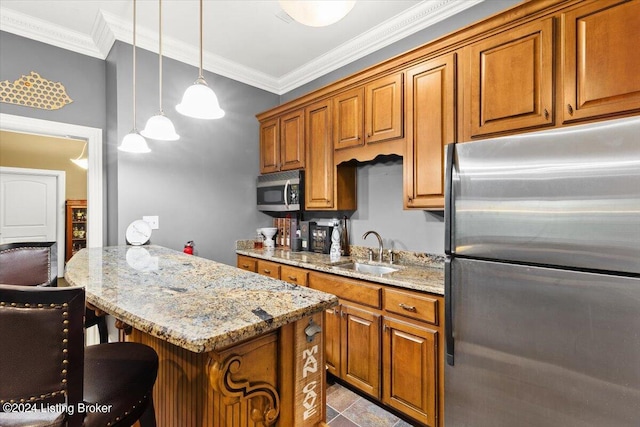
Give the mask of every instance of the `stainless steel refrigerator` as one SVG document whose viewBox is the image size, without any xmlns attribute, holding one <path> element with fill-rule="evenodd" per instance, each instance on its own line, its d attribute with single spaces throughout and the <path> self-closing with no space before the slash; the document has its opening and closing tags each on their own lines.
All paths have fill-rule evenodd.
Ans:
<svg viewBox="0 0 640 427">
<path fill-rule="evenodd" d="M 446 249 L 447 255 L 445 293 L 446 316 L 445 427 L 628 427 L 640 427 L 640 117 L 451 145 L 447 150 Z"/>
</svg>

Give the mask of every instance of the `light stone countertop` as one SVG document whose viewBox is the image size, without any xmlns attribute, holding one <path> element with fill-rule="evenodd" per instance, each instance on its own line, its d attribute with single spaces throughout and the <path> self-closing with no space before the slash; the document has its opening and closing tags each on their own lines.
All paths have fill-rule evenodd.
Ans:
<svg viewBox="0 0 640 427">
<path fill-rule="evenodd" d="M 65 279 L 73 286 L 84 286 L 89 303 L 137 329 L 193 352 L 208 352 L 260 335 L 338 304 L 338 299 L 334 295 L 294 285 L 206 259 L 154 245 L 140 247 L 124 246 L 84 249 L 73 256 L 66 266 Z"/>
<path fill-rule="evenodd" d="M 236 252 L 238 254 L 322 272 L 374 282 L 409 289 L 440 295 L 444 295 L 444 257 L 410 253 L 406 252 L 402 253 L 405 262 L 391 265 L 387 263 L 374 263 L 399 269 L 397 271 L 382 275 L 375 275 L 337 268 L 335 265 L 351 261 L 366 262 L 361 256 L 362 252 L 361 248 L 357 247 L 352 252 L 352 257 L 341 257 L 336 261 L 332 261 L 329 255 L 303 251 L 299 252 L 293 252 L 289 250 L 276 248 L 271 250 L 257 249 L 252 249 L 238 240 Z"/>
</svg>

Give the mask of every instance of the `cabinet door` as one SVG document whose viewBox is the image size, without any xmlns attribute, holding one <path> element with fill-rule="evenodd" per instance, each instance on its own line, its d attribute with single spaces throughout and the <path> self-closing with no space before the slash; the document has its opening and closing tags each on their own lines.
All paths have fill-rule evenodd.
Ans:
<svg viewBox="0 0 640 427">
<path fill-rule="evenodd" d="M 640 110 L 640 56 L 637 51 L 640 46 L 640 2 L 636 1 L 624 2 L 607 0 L 595 2 L 566 13 L 562 16 L 563 28 L 563 95 L 562 116 L 564 122 Z"/>
<path fill-rule="evenodd" d="M 470 131 L 472 137 L 495 133 L 549 125 L 553 124 L 553 24 L 552 17 L 544 20 L 533 22 L 489 38 L 473 45 L 469 48 L 470 56 Z"/>
<path fill-rule="evenodd" d="M 336 307 L 325 311 L 324 326 L 325 358 L 325 360 L 327 371 L 337 377 L 339 377 L 341 372 L 340 368 L 341 366 L 341 314 L 340 307 Z"/>
<path fill-rule="evenodd" d="M 383 321 L 383 402 L 396 409 L 429 426 L 437 426 L 436 407 L 437 331 L 385 317 Z"/>
<path fill-rule="evenodd" d="M 403 72 L 378 79 L 375 81 L 366 85 L 365 116 L 366 142 L 371 143 L 394 139 L 403 137 Z"/>
<path fill-rule="evenodd" d="M 237 255 L 237 267 L 251 272 L 257 272 L 257 260 L 253 259 L 253 258 L 241 255 Z"/>
<path fill-rule="evenodd" d="M 364 90 L 363 86 L 348 91 L 338 95 L 333 99 L 334 107 L 334 150 L 345 148 L 364 145 L 363 128 L 363 112 Z"/>
<path fill-rule="evenodd" d="M 277 118 L 260 123 L 260 172 L 265 173 L 274 172 L 279 170 L 279 121 Z"/>
<path fill-rule="evenodd" d="M 280 170 L 290 170 L 303 168 L 305 163 L 304 124 L 304 110 L 299 110 L 283 115 L 280 119 L 280 159 L 281 163 Z"/>
<path fill-rule="evenodd" d="M 334 204 L 334 181 L 333 146 L 331 122 L 332 118 L 330 100 L 324 100 L 307 107 L 305 119 L 306 124 L 307 156 L 305 176 L 305 205 L 307 209 L 323 209 L 332 208 Z"/>
<path fill-rule="evenodd" d="M 355 308 L 351 306 L 342 305 L 342 337 L 341 378 L 354 386 L 376 398 L 380 398 L 380 316 L 369 311 Z"/>
<path fill-rule="evenodd" d="M 442 209 L 444 205 L 444 146 L 455 141 L 455 95 L 456 55 L 453 54 L 434 59 L 410 69 L 407 72 L 407 142 L 404 160 L 404 174 L 405 208 L 431 208 Z"/>
<path fill-rule="evenodd" d="M 280 279 L 280 268 L 281 268 L 280 264 L 268 261 L 258 260 L 257 263 L 257 273 L 277 279 Z"/>
</svg>

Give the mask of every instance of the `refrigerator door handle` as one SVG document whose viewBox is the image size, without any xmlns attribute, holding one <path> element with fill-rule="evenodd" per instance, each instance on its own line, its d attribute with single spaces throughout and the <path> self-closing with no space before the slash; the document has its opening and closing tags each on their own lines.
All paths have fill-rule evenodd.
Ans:
<svg viewBox="0 0 640 427">
<path fill-rule="evenodd" d="M 452 235 L 454 226 L 452 222 L 453 218 L 453 174 L 455 150 L 455 145 L 454 143 L 446 145 L 446 155 L 445 159 L 446 163 L 445 176 L 445 241 L 445 254 L 450 255 L 452 252 Z"/>
<path fill-rule="evenodd" d="M 445 261 L 445 331 L 446 357 L 447 365 L 454 366 L 454 347 L 453 324 L 453 315 L 452 292 L 452 270 L 451 259 L 447 258 Z"/>
</svg>

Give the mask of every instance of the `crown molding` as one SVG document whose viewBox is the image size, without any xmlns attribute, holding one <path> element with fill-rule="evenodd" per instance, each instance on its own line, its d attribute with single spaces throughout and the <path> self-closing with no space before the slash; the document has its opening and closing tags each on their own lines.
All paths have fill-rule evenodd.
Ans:
<svg viewBox="0 0 640 427">
<path fill-rule="evenodd" d="M 279 81 L 280 95 L 297 88 L 320 77 L 413 34 L 478 4 L 485 0 L 443 0 L 437 3 L 431 2 L 420 3 L 392 19 L 384 22 L 333 50 L 313 60 L 285 75 Z"/>
<path fill-rule="evenodd" d="M 375 27 L 329 52 L 280 77 L 273 76 L 213 54 L 205 50 L 203 56 L 203 68 L 207 71 L 280 95 L 297 88 L 339 68 L 484 1 L 485 0 L 443 0 L 438 2 L 422 2 L 399 15 Z M 61 27 L 0 6 L 0 30 L 104 60 L 117 39 L 132 45 L 132 31 L 131 24 L 108 12 L 100 11 L 96 17 L 90 36 Z M 163 56 L 197 67 L 199 55 L 198 48 L 165 36 L 163 40 Z M 157 33 L 143 28 L 136 28 L 136 46 L 154 52 L 158 51 L 158 40 Z"/>
<path fill-rule="evenodd" d="M 38 19 L 22 13 L 0 6 L 0 30 L 69 50 L 82 54 L 102 59 L 105 58 L 95 44 L 92 38 L 88 35 L 73 31 L 64 28 L 46 21 Z"/>
</svg>

